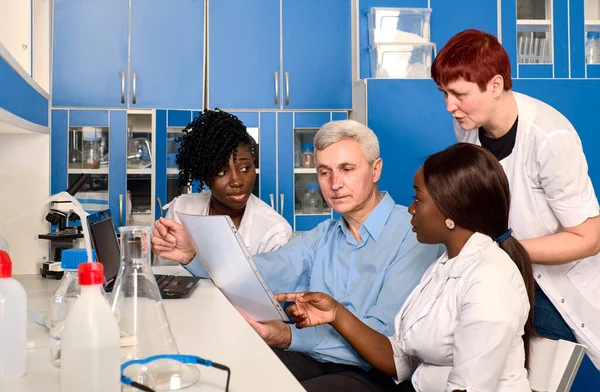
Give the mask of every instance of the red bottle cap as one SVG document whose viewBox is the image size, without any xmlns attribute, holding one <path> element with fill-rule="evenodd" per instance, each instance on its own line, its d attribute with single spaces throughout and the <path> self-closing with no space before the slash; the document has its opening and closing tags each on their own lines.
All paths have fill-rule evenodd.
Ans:
<svg viewBox="0 0 600 392">
<path fill-rule="evenodd" d="M 10 278 L 12 275 L 12 263 L 9 255 L 7 252 L 0 250 L 0 278 Z"/>
<path fill-rule="evenodd" d="M 82 286 L 104 284 L 104 276 L 103 265 L 98 262 L 87 262 L 79 264 L 78 268 L 78 272 L 79 284 Z"/>
</svg>

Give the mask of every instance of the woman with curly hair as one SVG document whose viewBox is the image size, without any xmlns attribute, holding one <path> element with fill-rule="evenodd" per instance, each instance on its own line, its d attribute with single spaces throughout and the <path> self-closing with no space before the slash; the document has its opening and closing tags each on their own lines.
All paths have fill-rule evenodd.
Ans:
<svg viewBox="0 0 600 392">
<path fill-rule="evenodd" d="M 179 167 L 179 182 L 180 188 L 191 186 L 194 181 L 199 182 L 200 193 L 185 194 L 178 197 L 167 205 L 167 218 L 161 218 L 155 222 L 155 231 L 164 236 L 168 233 L 185 233 L 178 219 L 176 212 L 198 215 L 227 215 L 231 218 L 252 255 L 277 249 L 286 243 L 292 237 L 292 229 L 285 219 L 260 199 L 252 194 L 256 177 L 255 159 L 257 151 L 256 143 L 243 124 L 236 116 L 220 110 L 206 110 L 186 127 L 177 156 L 177 163 Z M 170 247 L 165 247 L 153 240 L 153 251 L 162 258 L 179 262 L 169 251 Z M 200 277 L 209 277 L 205 271 L 191 271 Z M 172 234 L 166 238 L 176 239 Z"/>
</svg>

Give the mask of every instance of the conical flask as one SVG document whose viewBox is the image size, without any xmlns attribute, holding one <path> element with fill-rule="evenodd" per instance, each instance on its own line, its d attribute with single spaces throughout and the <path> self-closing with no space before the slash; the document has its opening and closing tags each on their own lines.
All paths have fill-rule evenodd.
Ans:
<svg viewBox="0 0 600 392">
<path fill-rule="evenodd" d="M 171 331 L 158 286 L 150 266 L 151 255 L 150 236 L 151 238 L 151 227 L 127 226 L 120 227 L 121 263 L 112 294 L 112 310 L 118 320 L 122 338 L 125 343 L 121 349 L 121 362 L 146 358 L 156 355 L 178 355 L 179 351 Z M 172 391 L 186 388 L 195 384 L 199 378 L 199 371 L 196 367 L 185 365 L 173 360 L 166 359 L 143 365 L 135 365 L 127 367 L 125 375 L 135 381 L 150 387 L 156 391 Z"/>
</svg>

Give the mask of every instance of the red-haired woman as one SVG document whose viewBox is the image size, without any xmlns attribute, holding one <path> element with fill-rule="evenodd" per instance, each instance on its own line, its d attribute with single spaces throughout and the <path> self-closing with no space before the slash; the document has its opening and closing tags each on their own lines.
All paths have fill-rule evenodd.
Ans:
<svg viewBox="0 0 600 392">
<path fill-rule="evenodd" d="M 529 254 L 534 266 L 534 275 L 537 281 L 534 320 L 536 332 L 542 336 L 577 341 L 587 346 L 587 352 L 596 366 L 600 368 L 600 228 L 599 206 L 588 172 L 588 166 L 579 137 L 570 122 L 554 108 L 529 96 L 512 91 L 511 69 L 508 55 L 495 36 L 476 30 L 466 30 L 452 37 L 435 58 L 432 68 L 432 77 L 444 95 L 448 111 L 452 114 L 455 132 L 459 141 L 480 145 L 494 154 L 503 167 L 508 178 L 512 197 L 509 226 Z"/>
</svg>

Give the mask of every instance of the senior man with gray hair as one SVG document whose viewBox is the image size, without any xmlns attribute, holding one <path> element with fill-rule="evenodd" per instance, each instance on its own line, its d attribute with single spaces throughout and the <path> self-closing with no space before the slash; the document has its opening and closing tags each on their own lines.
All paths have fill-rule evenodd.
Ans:
<svg viewBox="0 0 600 392">
<path fill-rule="evenodd" d="M 409 294 L 418 283 L 424 272 L 443 250 L 438 246 L 419 244 L 411 228 L 407 207 L 396 205 L 389 194 L 380 194 L 377 185 L 382 169 L 378 140 L 371 129 L 353 120 L 327 122 L 317 133 L 314 140 L 318 181 L 327 204 L 340 214 L 342 218 L 325 221 L 312 230 L 294 238 L 286 245 L 276 251 L 255 255 L 253 259 L 273 292 L 319 291 L 329 294 L 369 326 L 387 336 L 394 333 L 394 319 Z M 377 391 L 398 390 L 392 379 L 372 369 L 329 324 L 301 330 L 282 322 L 258 322 L 245 318 L 270 346 L 307 391 Z M 177 246 L 188 253 L 177 259 L 187 261 L 187 269 L 194 274 L 193 250 L 182 234 L 170 233 L 177 237 Z"/>
</svg>

